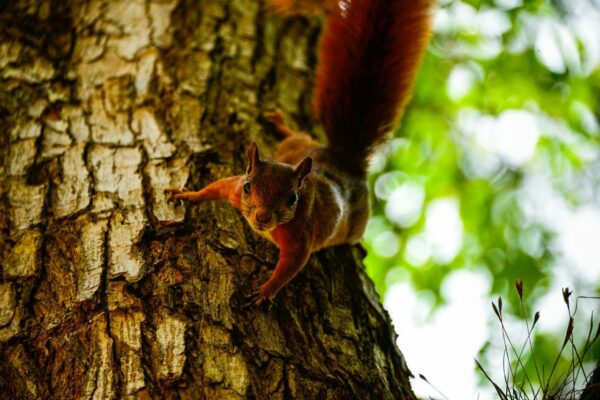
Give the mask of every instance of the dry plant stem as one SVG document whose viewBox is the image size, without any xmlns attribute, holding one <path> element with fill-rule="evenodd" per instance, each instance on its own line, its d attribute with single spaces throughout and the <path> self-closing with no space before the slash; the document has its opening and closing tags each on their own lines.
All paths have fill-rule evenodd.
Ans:
<svg viewBox="0 0 600 400">
<path fill-rule="evenodd" d="M 529 348 L 531 353 L 535 369 L 538 380 L 541 378 L 539 372 L 535 355 L 533 348 L 531 337 L 533 330 L 535 325 L 532 325 L 530 330 L 528 318 L 524 305 L 524 302 L 522 298 L 520 298 L 520 302 L 521 310 L 523 314 L 525 321 L 527 330 L 527 334 L 526 343 L 529 344 Z M 530 381 L 532 392 L 537 397 L 537 392 L 533 388 Z M 518 356 L 521 357 L 525 347 L 525 343 L 521 350 L 521 354 Z"/>
<path fill-rule="evenodd" d="M 580 299 L 585 299 L 600 300 L 600 296 L 577 296 L 576 299 L 576 303 L 573 315 L 577 312 L 578 304 Z"/>
<path fill-rule="evenodd" d="M 523 287 L 521 282 L 517 286 L 520 302 L 520 309 L 524 316 L 527 329 L 527 338 L 521 347 L 521 351 L 517 353 L 503 322 L 501 298 L 498 302 L 498 307 L 492 302 L 493 309 L 501 324 L 504 344 L 503 363 L 505 388 L 504 392 L 492 381 L 490 377 L 480 364 L 476 361 L 478 367 L 483 373 L 486 378 L 494 387 L 501 399 L 507 398 L 512 400 L 525 399 L 541 400 L 576 399 L 579 393 L 595 396 L 594 388 L 589 382 L 591 374 L 586 374 L 583 364 L 586 356 L 595 342 L 600 336 L 600 323 L 594 334 L 594 314 L 592 314 L 585 342 L 581 351 L 576 347 L 574 336 L 574 319 L 577 309 L 577 302 L 572 314 L 570 309 L 569 296 L 573 293 L 567 288 L 563 288 L 563 295 L 569 316 L 569 323 L 561 349 L 554 361 L 553 366 L 548 378 L 546 378 L 544 365 L 541 366 L 541 377 L 537 364 L 535 366 L 535 371 L 540 384 L 536 391 L 526 373 L 523 358 L 524 351 L 528 347 L 533 353 L 532 334 L 539 317 L 539 313 L 535 313 L 534 319 L 530 327 L 525 310 L 523 298 Z M 569 342 L 571 349 L 570 364 L 564 374 L 554 387 L 549 387 L 563 352 Z M 515 369 L 510 368 L 509 345 L 517 358 Z M 526 380 L 520 384 L 515 381 L 519 366 L 523 371 Z M 586 384 L 584 389 L 576 389 L 577 382 L 582 376 Z M 531 390 L 530 396 L 525 390 L 523 385 L 527 381 Z M 508 362 L 510 374 L 505 371 Z M 582 296 L 578 298 L 595 298 L 597 297 Z M 593 397 L 586 397 L 586 400 L 591 400 Z M 509 379 L 512 380 L 512 387 Z"/>
<path fill-rule="evenodd" d="M 569 332 L 570 328 L 572 331 L 573 318 L 571 317 L 570 316 L 569 325 L 567 329 L 567 334 L 565 340 L 562 345 L 560 350 L 554 362 L 550 373 L 546 382 L 546 385 L 544 389 L 544 393 L 548 393 L 550 390 L 550 385 L 552 377 L 555 371 L 563 351 L 565 347 L 568 342 Z"/>
<path fill-rule="evenodd" d="M 511 379 L 514 381 L 515 376 L 511 365 L 509 353 L 508 354 L 507 335 L 506 330 L 504 329 L 502 313 L 502 299 L 500 296 L 498 299 L 498 308 L 492 301 L 492 306 L 495 313 L 497 317 L 501 324 L 502 337 L 504 346 L 502 365 L 503 369 L 503 374 L 505 382 L 505 390 L 508 391 L 509 385 L 509 376 L 506 372 L 506 366 L 508 365 L 509 370 Z"/>
<path fill-rule="evenodd" d="M 493 385 L 495 389 L 497 394 L 499 395 L 501 400 L 508 400 L 508 398 L 502 390 L 491 378 L 487 372 L 479 362 L 476 358 L 475 360 L 476 366 L 480 369 L 488 381 Z M 507 390 L 508 392 L 508 387 Z"/>
<path fill-rule="evenodd" d="M 570 340 L 571 348 L 571 362 L 567 374 L 571 373 L 573 385 L 577 381 L 578 369 L 577 371 L 576 365 L 580 365 L 581 361 L 580 357 L 573 339 L 573 337 L 572 336 Z M 565 384 L 563 387 L 566 387 L 566 382 Z"/>
<path fill-rule="evenodd" d="M 444 398 L 444 399 L 449 400 L 442 392 L 427 379 L 424 375 L 420 374 L 419 373 L 419 377 L 424 381 L 432 388 L 441 396 Z"/>
<path fill-rule="evenodd" d="M 540 388 L 536 391 L 531 381 L 527 375 L 525 371 L 524 365 L 522 361 L 522 357 L 526 347 L 529 345 L 530 351 L 533 358 L 536 374 L 539 381 L 540 377 L 535 358 L 535 353 L 533 352 L 533 348 L 531 340 L 531 335 L 534 328 L 533 324 L 530 329 L 526 310 L 525 312 L 524 304 L 522 296 L 519 296 L 519 300 L 522 313 L 526 324 L 527 336 L 525 341 L 517 357 L 521 364 L 531 390 L 534 399 L 537 398 Z"/>
<path fill-rule="evenodd" d="M 572 347 L 572 352 L 576 357 L 577 362 L 575 365 L 575 356 L 573 359 L 571 366 L 573 370 L 573 382 L 574 384 L 582 373 L 585 380 L 586 386 L 589 382 L 588 376 L 585 373 L 583 366 L 583 361 L 587 353 L 597 338 L 592 339 L 592 335 L 594 327 L 593 320 L 593 312 L 590 319 L 590 324 L 584 347 L 580 354 L 576 347 L 572 336 L 570 340 Z M 576 305 L 574 313 L 578 307 Z"/>
<path fill-rule="evenodd" d="M 501 324 L 503 335 L 508 342 L 515 356 L 516 356 L 517 366 L 520 366 L 522 369 L 524 374 L 525 380 L 521 385 L 521 391 L 523 389 L 523 385 L 527 382 L 533 390 L 533 387 L 530 379 L 527 373 L 519 353 L 518 353 L 516 348 L 511 341 L 507 331 L 504 324 L 501 319 Z M 507 355 L 509 362 L 510 367 L 510 358 L 508 354 L 508 350 L 505 344 L 505 351 Z M 513 381 L 514 381 L 516 374 L 516 369 L 513 373 L 512 369 L 511 369 Z"/>
<path fill-rule="evenodd" d="M 585 345 L 581 355 L 579 353 L 573 340 L 572 336 L 570 340 L 572 347 L 572 357 L 573 363 L 576 355 L 577 360 L 577 364 L 578 368 L 572 363 L 573 382 L 576 382 L 579 376 L 579 373 L 582 372 L 587 386 L 588 379 L 583 368 L 583 360 L 587 352 L 597 337 L 591 340 L 591 336 L 593 332 L 594 325 L 593 324 L 593 311 L 590 320 L 590 325 L 586 339 Z M 576 313 L 578 308 L 578 304 L 580 299 L 593 299 L 598 300 L 600 297 L 594 296 L 576 296 L 576 302 L 575 307 L 571 316 L 572 318 Z M 600 324 L 599 327 L 600 330 Z"/>
<path fill-rule="evenodd" d="M 582 356 L 579 360 L 580 365 L 584 365 L 582 361 L 587 353 L 591 348 L 600 335 L 600 324 L 599 322 L 596 335 L 592 339 L 592 335 L 594 331 L 594 316 L 593 311 L 590 320 L 590 324 L 587 337 L 586 336 L 586 341 L 583 352 L 582 351 Z M 584 374 L 586 380 L 586 384 L 590 383 L 589 382 L 588 376 Z M 593 370 L 590 374 L 593 374 Z"/>
</svg>

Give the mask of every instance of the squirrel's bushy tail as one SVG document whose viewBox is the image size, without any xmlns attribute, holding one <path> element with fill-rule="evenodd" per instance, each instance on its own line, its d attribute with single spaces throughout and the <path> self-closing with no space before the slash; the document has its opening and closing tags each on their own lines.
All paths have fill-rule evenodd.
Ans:
<svg viewBox="0 0 600 400">
<path fill-rule="evenodd" d="M 340 0 L 330 12 L 320 46 L 320 57 L 314 96 L 315 113 L 322 123 L 329 140 L 329 147 L 338 155 L 345 168 L 362 172 L 366 170 L 370 150 L 381 141 L 401 115 L 410 97 L 417 69 L 429 39 L 433 0 Z"/>
<path fill-rule="evenodd" d="M 269 0 L 269 4 L 277 11 L 282 14 L 292 15 L 303 14 L 315 14 L 329 11 L 335 7 L 337 3 L 337 0 Z"/>
</svg>

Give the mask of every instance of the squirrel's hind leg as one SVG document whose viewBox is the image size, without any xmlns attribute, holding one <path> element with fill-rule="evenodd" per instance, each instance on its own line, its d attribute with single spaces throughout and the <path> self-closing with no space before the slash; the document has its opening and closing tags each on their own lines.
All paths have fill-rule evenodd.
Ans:
<svg viewBox="0 0 600 400">
<path fill-rule="evenodd" d="M 281 110 L 278 109 L 274 111 L 267 111 L 263 113 L 263 117 L 274 126 L 276 130 L 279 134 L 285 138 L 292 136 L 298 133 L 288 127 L 285 121 L 285 116 Z"/>
<path fill-rule="evenodd" d="M 309 135 L 303 132 L 298 132 L 293 130 L 286 125 L 284 114 L 280 110 L 264 112 L 263 117 L 274 125 L 275 129 L 285 138 L 278 146 L 275 155 L 275 159 L 288 164 L 295 165 L 310 154 L 310 150 L 323 146 Z"/>
</svg>

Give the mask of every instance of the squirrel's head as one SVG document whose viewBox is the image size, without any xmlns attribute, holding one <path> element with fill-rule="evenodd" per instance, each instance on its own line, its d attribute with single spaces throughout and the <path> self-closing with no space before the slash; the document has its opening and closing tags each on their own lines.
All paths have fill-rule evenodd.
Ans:
<svg viewBox="0 0 600 400">
<path fill-rule="evenodd" d="M 252 143 L 248 150 L 248 163 L 242 189 L 241 204 L 241 212 L 253 228 L 262 231 L 270 231 L 278 225 L 291 221 L 294 217 L 296 209 L 300 199 L 300 190 L 304 180 L 311 170 L 313 160 L 308 156 L 296 166 L 265 160 L 260 160 L 258 149 L 255 143 Z"/>
</svg>

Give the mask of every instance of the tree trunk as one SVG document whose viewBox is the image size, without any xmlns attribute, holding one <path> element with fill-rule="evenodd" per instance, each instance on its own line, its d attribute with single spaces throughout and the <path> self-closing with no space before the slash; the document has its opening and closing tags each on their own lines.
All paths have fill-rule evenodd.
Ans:
<svg viewBox="0 0 600 400">
<path fill-rule="evenodd" d="M 408 381 L 410 374 L 395 344 L 395 333 L 360 262 L 361 251 L 346 245 L 314 254 L 305 270 L 279 294 L 272 307 L 242 308 L 245 298 L 269 276 L 277 257 L 276 248 L 251 232 L 237 211 L 224 202 L 174 206 L 166 201 L 164 190 L 169 186 L 198 188 L 216 179 L 244 171 L 244 148 L 253 140 L 263 149 L 273 149 L 277 139 L 258 118 L 263 111 L 280 107 L 303 129 L 314 130 L 310 103 L 319 21 L 301 18 L 285 21 L 272 15 L 257 1 L 94 0 L 90 1 L 25 0 L 0 4 L 0 334 L 0 393 L 3 398 L 33 399 L 196 398 L 381 398 L 414 399 Z"/>
</svg>

